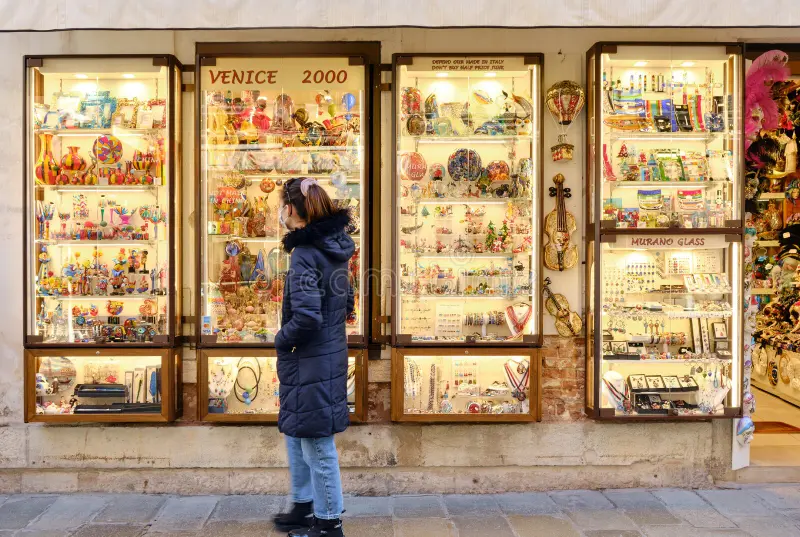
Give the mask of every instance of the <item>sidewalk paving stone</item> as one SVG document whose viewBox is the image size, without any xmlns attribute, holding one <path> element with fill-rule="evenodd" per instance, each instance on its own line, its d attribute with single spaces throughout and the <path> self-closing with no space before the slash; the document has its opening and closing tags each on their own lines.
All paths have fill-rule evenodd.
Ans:
<svg viewBox="0 0 800 537">
<path fill-rule="evenodd" d="M 448 513 L 450 517 L 465 516 L 499 516 L 501 513 L 497 501 L 493 495 L 445 495 L 443 498 Z"/>
<path fill-rule="evenodd" d="M 195 531 L 201 529 L 219 501 L 219 497 L 177 497 L 168 499 L 152 526 L 151 531 L 161 532 L 178 531 Z"/>
<path fill-rule="evenodd" d="M 576 510 L 568 511 L 567 514 L 578 527 L 587 530 L 635 530 L 636 526 L 633 521 L 620 511 L 611 509 L 612 510 Z"/>
<path fill-rule="evenodd" d="M 547 493 L 539 492 L 532 493 L 509 493 L 496 495 L 495 499 L 502 512 L 508 515 L 543 515 L 559 513 L 560 509 Z"/>
<path fill-rule="evenodd" d="M 722 515 L 701 497 L 692 491 L 677 489 L 660 489 L 652 491 L 653 495 L 662 501 L 673 514 L 697 528 L 736 528 L 735 524 Z"/>
<path fill-rule="evenodd" d="M 543 515 L 524 516 L 518 515 L 513 515 L 508 517 L 510 524 L 519 537 L 539 537 L 543 536 L 552 537 L 581 537 L 578 531 L 569 519 Z"/>
<path fill-rule="evenodd" d="M 699 528 L 692 528 L 686 527 L 682 528 L 680 532 L 676 532 L 676 526 L 649 526 L 642 529 L 646 537 L 751 537 L 749 533 L 743 531 L 738 529 L 721 529 Z"/>
<path fill-rule="evenodd" d="M 681 520 L 668 511 L 664 504 L 647 490 L 641 489 L 632 489 L 628 490 L 605 490 L 604 494 L 617 508 L 622 509 L 625 514 L 639 526 L 652 525 L 681 524 Z"/>
<path fill-rule="evenodd" d="M 78 527 L 88 522 L 100 511 L 104 508 L 108 501 L 109 496 L 71 494 L 59 496 L 53 504 L 38 517 L 33 523 L 28 525 L 25 529 L 40 530 L 50 530 L 67 531 Z"/>
<path fill-rule="evenodd" d="M 286 502 L 285 496 L 268 496 L 244 495 L 242 496 L 225 496 L 220 499 L 211 515 L 210 520 L 236 520 L 240 521 L 249 520 L 270 520 L 281 511 Z"/>
<path fill-rule="evenodd" d="M 391 517 L 354 517 L 345 520 L 343 524 L 344 534 L 348 537 L 394 537 L 394 532 L 393 523 Z M 273 537 L 282 536 L 285 534 L 273 532 Z"/>
<path fill-rule="evenodd" d="M 264 536 L 269 535 L 273 529 L 273 525 L 272 521 L 263 520 L 259 521 L 209 520 L 200 533 L 207 536 L 220 537 Z"/>
<path fill-rule="evenodd" d="M 796 486 L 776 486 L 770 487 L 747 489 L 761 498 L 770 506 L 775 509 L 800 509 L 800 487 Z"/>
<path fill-rule="evenodd" d="M 344 511 L 343 518 L 364 517 L 392 517 L 392 505 L 391 498 L 381 497 L 362 497 L 348 496 L 344 498 Z"/>
<path fill-rule="evenodd" d="M 642 537 L 642 534 L 637 531 L 633 530 L 590 530 L 583 533 L 586 537 Z"/>
<path fill-rule="evenodd" d="M 553 492 L 549 494 L 555 503 L 565 511 L 581 510 L 586 511 L 595 511 L 600 510 L 613 509 L 613 504 L 601 493 L 597 491 L 583 490 L 573 490 L 571 491 L 563 491 Z"/>
<path fill-rule="evenodd" d="M 407 519 L 399 519 L 394 521 L 394 537 L 458 537 L 454 523 L 444 518 L 412 518 Z"/>
<path fill-rule="evenodd" d="M 744 516 L 740 517 L 731 517 L 731 520 L 736 523 L 739 528 L 749 533 L 755 537 L 800 537 L 800 528 L 798 528 L 794 521 L 782 515 L 776 513 L 771 516 L 765 517 Z"/>
<path fill-rule="evenodd" d="M 113 495 L 108 504 L 93 520 L 94 523 L 135 524 L 146 524 L 153 520 L 168 498 L 161 496 L 153 496 L 129 494 Z"/>
<path fill-rule="evenodd" d="M 702 490 L 697 493 L 711 504 L 714 508 L 722 514 L 728 516 L 732 515 L 739 516 L 769 516 L 772 512 L 771 510 L 759 496 L 747 490 Z"/>
<path fill-rule="evenodd" d="M 14 530 L 24 528 L 34 519 L 40 515 L 56 501 L 57 496 L 16 496 L 9 499 L 0 506 L 0 529 Z"/>
<path fill-rule="evenodd" d="M 393 496 L 393 509 L 395 518 L 446 518 L 446 514 L 440 497 L 435 495 L 422 495 L 418 496 L 412 495 Z"/>
<path fill-rule="evenodd" d="M 142 535 L 147 528 L 144 526 L 138 526 L 114 524 L 91 524 L 80 527 L 76 532 L 71 534 L 71 537 L 138 537 Z"/>
<path fill-rule="evenodd" d="M 481 516 L 461 517 L 454 517 L 453 520 L 458 530 L 458 537 L 515 537 L 513 532 L 507 520 L 503 517 L 499 515 L 479 515 Z"/>
</svg>

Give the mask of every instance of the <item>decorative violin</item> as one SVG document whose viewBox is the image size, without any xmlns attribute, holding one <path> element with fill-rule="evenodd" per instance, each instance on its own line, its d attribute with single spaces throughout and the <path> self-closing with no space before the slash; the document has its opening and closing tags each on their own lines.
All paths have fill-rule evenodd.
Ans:
<svg viewBox="0 0 800 537">
<path fill-rule="evenodd" d="M 565 209 L 565 198 L 571 197 L 571 189 L 563 187 L 565 179 L 563 175 L 559 173 L 552 179 L 556 186 L 549 189 L 550 197 L 556 197 L 556 207 L 546 216 L 544 230 L 548 237 L 548 241 L 544 248 L 544 263 L 547 269 L 563 271 L 574 267 L 578 261 L 577 246 L 571 243 L 570 233 L 575 232 L 577 228 L 574 216 Z"/>
<path fill-rule="evenodd" d="M 546 310 L 555 318 L 556 329 L 561 337 L 571 337 L 578 336 L 582 330 L 583 324 L 580 315 L 570 310 L 569 304 L 566 298 L 561 294 L 553 294 L 549 287 L 551 283 L 550 278 L 545 278 L 543 289 Z"/>
</svg>

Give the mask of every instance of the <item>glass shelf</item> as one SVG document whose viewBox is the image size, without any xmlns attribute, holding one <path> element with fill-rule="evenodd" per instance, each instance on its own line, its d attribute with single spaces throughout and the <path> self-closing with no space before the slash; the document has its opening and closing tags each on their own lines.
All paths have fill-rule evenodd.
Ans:
<svg viewBox="0 0 800 537">
<path fill-rule="evenodd" d="M 610 141 L 642 141 L 665 142 L 698 142 L 709 143 L 721 136 L 728 136 L 728 134 L 723 132 L 651 132 L 629 131 L 616 131 L 612 128 L 608 134 Z"/>
<path fill-rule="evenodd" d="M 421 136 L 403 135 L 402 138 L 411 140 L 421 143 L 436 144 L 434 143 L 449 144 L 462 143 L 466 142 L 473 143 L 492 143 L 505 144 L 520 141 L 531 141 L 532 135 L 484 135 L 462 136 L 452 137 L 440 136 Z"/>
<path fill-rule="evenodd" d="M 725 180 L 715 181 L 711 181 L 606 181 L 604 182 L 612 188 L 656 188 L 660 187 L 675 188 L 685 187 L 692 188 L 709 188 L 714 186 L 723 184 L 732 185 L 730 181 Z"/>
<path fill-rule="evenodd" d="M 109 128 L 78 128 L 56 129 L 39 128 L 34 130 L 34 134 L 51 134 L 55 136 L 100 136 L 106 134 L 112 134 L 116 136 L 135 136 L 158 135 L 162 135 L 166 133 L 166 129 L 131 129 L 119 127 L 111 127 Z"/>
</svg>

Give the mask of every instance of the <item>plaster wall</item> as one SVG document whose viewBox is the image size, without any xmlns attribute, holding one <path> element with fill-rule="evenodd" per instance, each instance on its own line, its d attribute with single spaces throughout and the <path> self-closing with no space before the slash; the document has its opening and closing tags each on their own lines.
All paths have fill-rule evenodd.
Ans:
<svg viewBox="0 0 800 537">
<path fill-rule="evenodd" d="M 23 423 L 22 260 L 22 56 L 28 54 L 173 53 L 185 64 L 193 64 L 196 41 L 369 40 L 382 41 L 382 62 L 389 63 L 394 52 L 540 52 L 545 53 L 544 88 L 561 79 L 585 80 L 585 51 L 596 41 L 794 41 L 791 29 L 727 29 L 447 29 L 379 29 L 188 31 L 82 31 L 0 34 L 0 184 L 0 250 L 7 256 L 0 272 L 0 302 L 8 306 L 0 311 L 0 492 L 70 491 L 130 491 L 194 493 L 227 492 L 280 492 L 288 489 L 284 442 L 273 426 L 211 426 L 194 421 L 197 378 L 193 351 L 186 348 L 184 376 L 185 417 L 176 424 L 164 426 L 47 426 Z M 401 425 L 389 423 L 389 350 L 370 364 L 369 423 L 352 427 L 338 438 L 347 491 L 366 494 L 409 492 L 484 492 L 508 490 L 653 486 L 698 486 L 729 475 L 732 430 L 728 421 L 690 423 L 608 424 L 589 422 L 582 415 L 584 393 L 583 346 L 581 340 L 565 340 L 547 336 L 543 353 L 543 423 L 521 425 Z M 574 241 L 582 242 L 583 186 L 585 116 L 581 116 L 569 133 L 576 144 L 576 161 L 562 165 L 545 161 L 545 187 L 556 172 L 564 173 L 574 195 L 566 204 L 578 221 Z M 191 144 L 194 119 L 192 94 L 184 94 L 184 219 L 184 245 L 194 244 L 193 148 Z M 382 94 L 382 167 L 375 179 L 383 193 L 391 193 L 391 93 Z M 544 272 L 553 279 L 553 289 L 565 294 L 574 309 L 583 311 L 583 270 L 576 268 L 565 273 Z M 390 269 L 390 196 L 382 198 L 382 268 Z M 194 311 L 192 254 L 184 256 L 184 311 Z M 545 148 L 556 143 L 556 126 L 547 118 L 543 119 Z M 552 319 L 545 318 L 545 334 L 555 334 Z M 552 210 L 552 201 L 545 199 L 545 211 Z"/>
</svg>

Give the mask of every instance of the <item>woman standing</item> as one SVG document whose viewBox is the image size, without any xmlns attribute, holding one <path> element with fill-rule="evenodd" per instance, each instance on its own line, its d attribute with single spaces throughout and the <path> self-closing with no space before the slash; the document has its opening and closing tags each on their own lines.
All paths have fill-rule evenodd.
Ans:
<svg viewBox="0 0 800 537">
<path fill-rule="evenodd" d="M 291 511 L 275 516 L 275 526 L 295 537 L 344 537 L 340 516 L 343 510 L 341 479 L 334 435 L 345 430 L 350 423 L 347 402 L 347 379 L 348 355 L 345 318 L 354 310 L 354 299 L 349 277 L 348 263 L 356 246 L 344 230 L 349 222 L 349 212 L 335 207 L 329 196 L 313 178 L 293 178 L 286 183 L 281 194 L 280 222 L 290 231 L 283 239 L 284 250 L 291 253 L 290 268 L 285 280 L 282 307 L 282 327 L 275 338 L 280 394 L 279 430 L 286 435 L 293 505 Z"/>
</svg>

